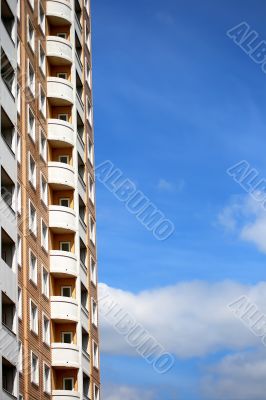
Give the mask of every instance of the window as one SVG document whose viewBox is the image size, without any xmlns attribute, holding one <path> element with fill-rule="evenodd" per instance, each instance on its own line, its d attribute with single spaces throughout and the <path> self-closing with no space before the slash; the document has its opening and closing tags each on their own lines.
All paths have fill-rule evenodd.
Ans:
<svg viewBox="0 0 266 400">
<path fill-rule="evenodd" d="M 83 392 L 85 399 L 89 399 L 90 397 L 89 398 L 90 390 L 90 380 L 89 376 L 87 376 L 84 372 L 83 375 Z"/>
<path fill-rule="evenodd" d="M 95 285 L 96 285 L 97 279 L 97 274 L 96 263 L 91 256 L 90 263 L 90 269 L 91 275 L 90 273 L 91 282 Z"/>
<path fill-rule="evenodd" d="M 74 378 L 63 378 L 63 390 L 67 390 L 71 391 L 74 390 Z"/>
<path fill-rule="evenodd" d="M 21 90 L 19 84 L 17 84 L 17 112 L 19 116 L 21 112 Z"/>
<path fill-rule="evenodd" d="M 15 136 L 16 130 L 15 126 L 12 122 L 2 107 L 1 108 L 1 115 L 0 119 L 1 135 L 5 143 L 11 151 L 15 154 L 16 152 L 16 134 Z"/>
<path fill-rule="evenodd" d="M 29 155 L 29 180 L 34 188 L 36 189 L 36 163 L 30 153 Z"/>
<path fill-rule="evenodd" d="M 41 222 L 41 244 L 43 248 L 47 251 L 48 251 L 48 228 L 46 224 L 45 224 L 43 220 Z"/>
<path fill-rule="evenodd" d="M 86 61 L 86 79 L 89 86 L 91 89 L 91 70 L 90 65 L 87 59 Z"/>
<path fill-rule="evenodd" d="M 2 23 L 5 28 L 6 31 L 13 42 L 15 42 L 15 36 L 16 28 L 15 30 L 16 21 L 14 17 L 14 15 L 9 6 L 6 0 L 1 0 L 1 17 Z M 13 9 L 13 4 L 16 5 L 14 4 L 16 3 L 12 3 L 12 10 L 15 11 L 17 10 Z"/>
<path fill-rule="evenodd" d="M 17 183 L 17 211 L 20 215 L 21 213 L 21 187 L 20 183 Z"/>
<path fill-rule="evenodd" d="M 41 174 L 41 183 L 40 187 L 41 193 L 41 199 L 46 206 L 47 206 L 48 202 L 48 186 L 47 182 L 44 177 L 42 173 Z"/>
<path fill-rule="evenodd" d="M 20 164 L 21 160 L 21 138 L 19 132 L 17 135 L 17 160 Z"/>
<path fill-rule="evenodd" d="M 83 103 L 83 95 L 84 89 L 82 81 L 80 78 L 79 74 L 77 72 L 76 75 L 76 92 L 79 98 L 79 101 Z"/>
<path fill-rule="evenodd" d="M 1 76 L 4 83 L 14 99 L 15 99 L 16 93 L 16 81 L 15 77 L 16 77 L 15 69 L 16 65 L 14 66 L 12 65 L 2 48 L 1 50 Z"/>
<path fill-rule="evenodd" d="M 39 66 L 43 74 L 45 75 L 46 71 L 46 65 L 45 50 L 44 52 L 42 45 L 41 47 L 41 43 L 39 40 Z"/>
<path fill-rule="evenodd" d="M 85 35 L 86 43 L 89 50 L 90 52 L 91 46 L 91 40 L 89 28 L 86 24 Z"/>
<path fill-rule="evenodd" d="M 32 65 L 28 59 L 28 86 L 30 90 L 34 97 L 35 97 L 35 74 L 34 69 Z"/>
<path fill-rule="evenodd" d="M 60 155 L 59 158 L 59 162 L 67 164 L 69 164 L 69 156 L 67 155 Z"/>
<path fill-rule="evenodd" d="M 32 203 L 30 201 L 29 206 L 29 228 L 34 235 L 37 236 L 37 215 L 36 210 Z"/>
<path fill-rule="evenodd" d="M 88 16 L 90 14 L 89 9 L 89 0 L 85 0 L 85 7 L 88 13 Z"/>
<path fill-rule="evenodd" d="M 23 397 L 20 393 L 18 399 L 21 400 L 23 400 Z"/>
<path fill-rule="evenodd" d="M 94 203 L 95 197 L 95 186 L 94 181 L 90 175 L 89 180 L 89 196 L 92 202 L 93 203 Z"/>
<path fill-rule="evenodd" d="M 86 261 L 87 259 L 87 249 L 85 244 L 80 237 L 80 262 L 84 270 L 86 270 L 86 275 L 87 273 Z"/>
<path fill-rule="evenodd" d="M 61 287 L 61 296 L 66 297 L 72 297 L 72 287 L 70 286 L 63 286 L 65 287 Z"/>
<path fill-rule="evenodd" d="M 29 272 L 31 281 L 37 285 L 37 277 L 38 273 L 37 266 L 37 258 L 31 250 L 30 249 L 29 256 Z"/>
<path fill-rule="evenodd" d="M 78 155 L 78 174 L 80 181 L 81 179 L 82 185 L 86 186 L 85 185 L 85 164 L 83 160 L 79 154 Z"/>
<path fill-rule="evenodd" d="M 18 370 L 21 374 L 23 370 L 23 353 L 22 344 L 20 340 L 18 343 Z"/>
<path fill-rule="evenodd" d="M 51 378 L 50 367 L 46 364 L 44 362 L 43 367 L 43 389 L 45 393 L 50 394 L 51 392 Z"/>
<path fill-rule="evenodd" d="M 17 16 L 18 20 L 20 20 L 21 8 L 21 3 L 20 5 L 21 1 L 22 0 L 17 0 Z"/>
<path fill-rule="evenodd" d="M 38 150 L 40 150 L 40 154 L 44 161 L 48 160 L 47 159 L 47 141 L 44 133 L 41 129 L 40 136 L 40 140 L 39 145 L 40 149 Z"/>
<path fill-rule="evenodd" d="M 89 98 L 90 97 L 86 96 L 87 102 L 86 101 L 87 109 L 87 115 L 86 115 L 89 122 L 92 127 L 92 109 Z"/>
<path fill-rule="evenodd" d="M 1 298 L 0 298 L 2 305 L 1 311 L 2 315 L 2 324 L 15 334 L 16 334 L 16 325 L 17 327 L 16 320 L 16 306 L 14 302 L 3 292 L 1 292 Z"/>
<path fill-rule="evenodd" d="M 1 229 L 1 257 L 4 262 L 12 269 L 15 267 L 16 263 L 16 257 L 15 251 L 16 247 L 15 243 L 12 239 L 2 227 Z"/>
<path fill-rule="evenodd" d="M 44 118 L 45 116 L 46 118 L 46 96 L 44 91 L 41 85 L 39 85 L 39 108 Z"/>
<path fill-rule="evenodd" d="M 94 245 L 95 243 L 96 238 L 95 231 L 95 222 L 93 220 L 91 215 L 90 217 L 90 238 Z"/>
<path fill-rule="evenodd" d="M 98 346 L 93 340 L 93 366 L 98 369 L 99 367 L 99 357 L 98 350 Z"/>
<path fill-rule="evenodd" d="M 64 343 L 71 344 L 73 341 L 73 333 L 71 332 L 62 332 L 61 337 L 62 343 Z"/>
<path fill-rule="evenodd" d="M 43 342 L 47 344 L 48 345 L 50 345 L 50 321 L 44 313 L 43 316 Z"/>
<path fill-rule="evenodd" d="M 100 400 L 100 395 L 99 394 L 100 392 L 98 387 L 94 384 L 94 400 Z"/>
<path fill-rule="evenodd" d="M 88 310 L 88 292 L 87 288 L 82 284 L 84 283 L 81 283 L 81 305 L 87 312 Z"/>
<path fill-rule="evenodd" d="M 39 2 L 38 19 L 38 23 L 40 27 L 43 34 L 45 34 L 45 15 L 44 10 L 40 1 Z"/>
<path fill-rule="evenodd" d="M 77 113 L 77 122 L 76 120 L 77 128 L 78 138 L 80 139 L 82 143 L 82 147 L 84 147 L 84 138 L 85 128 L 84 123 L 78 111 Z"/>
<path fill-rule="evenodd" d="M 34 0 L 28 0 L 30 5 L 33 10 L 34 10 Z"/>
<path fill-rule="evenodd" d="M 60 242 L 60 249 L 61 251 L 65 251 L 70 252 L 71 250 L 70 242 Z"/>
<path fill-rule="evenodd" d="M 58 114 L 58 119 L 62 120 L 67 122 L 68 120 L 68 114 Z"/>
<path fill-rule="evenodd" d="M 63 79 L 67 79 L 67 73 L 63 72 L 59 72 L 58 74 L 57 72 L 57 77 Z"/>
<path fill-rule="evenodd" d="M 19 68 L 21 64 L 21 43 L 19 37 L 17 37 L 17 64 Z M 19 1 L 18 2 L 19 4 Z"/>
<path fill-rule="evenodd" d="M 89 137 L 88 144 L 88 158 L 91 164 L 92 166 L 93 164 L 93 145 Z"/>
<path fill-rule="evenodd" d="M 14 183 L 2 166 L 1 168 L 1 195 L 2 199 L 9 208 L 14 212 L 16 207 L 16 196 L 15 185 Z"/>
<path fill-rule="evenodd" d="M 27 36 L 28 42 L 30 47 L 33 52 L 35 51 L 35 34 L 33 26 L 30 20 L 29 15 L 28 18 L 28 27 Z"/>
<path fill-rule="evenodd" d="M 35 117 L 33 113 L 33 112 L 29 106 L 28 107 L 28 133 L 32 139 L 34 142 L 35 140 Z"/>
<path fill-rule="evenodd" d="M 95 300 L 93 298 L 92 300 L 92 304 L 91 302 L 92 310 L 92 322 L 97 328 L 98 322 L 97 308 L 97 304 Z"/>
<path fill-rule="evenodd" d="M 31 353 L 31 382 L 35 384 L 35 385 L 39 385 L 39 360 L 37 356 L 32 352 Z"/>
<path fill-rule="evenodd" d="M 45 295 L 48 299 L 49 295 L 49 274 L 47 270 L 43 267 L 42 268 L 42 291 L 43 295 Z"/>
<path fill-rule="evenodd" d="M 88 332 L 84 329 L 82 327 L 82 351 L 88 354 L 89 352 L 89 336 Z"/>
<path fill-rule="evenodd" d="M 22 290 L 19 286 L 18 288 L 18 316 L 21 320 L 22 318 Z"/>
<path fill-rule="evenodd" d="M 57 36 L 64 39 L 67 39 L 67 34 L 64 32 L 59 32 L 61 33 L 57 33 Z"/>
<path fill-rule="evenodd" d="M 60 206 L 66 207 L 70 207 L 70 199 L 68 198 L 60 198 L 59 201 Z"/>
<path fill-rule="evenodd" d="M 36 304 L 31 300 L 30 301 L 30 327 L 31 331 L 32 331 L 36 334 L 38 334 L 38 309 Z"/>
<path fill-rule="evenodd" d="M 22 249 L 21 238 L 18 234 L 17 239 L 17 258 L 18 266 L 22 267 Z"/>
<path fill-rule="evenodd" d="M 8 399 L 16 399 L 17 387 L 16 383 L 17 377 L 17 370 L 16 366 L 3 357 L 1 357 L 1 369 L 2 371 L 1 376 L 2 380 L 1 395 L 1 399 L 5 398 Z"/>
</svg>

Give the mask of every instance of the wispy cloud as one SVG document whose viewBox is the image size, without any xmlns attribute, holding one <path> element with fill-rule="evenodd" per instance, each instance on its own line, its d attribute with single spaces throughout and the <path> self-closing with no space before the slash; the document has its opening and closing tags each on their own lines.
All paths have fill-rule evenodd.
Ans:
<svg viewBox="0 0 266 400">
<path fill-rule="evenodd" d="M 180 180 L 176 182 L 172 182 L 168 180 L 162 178 L 158 181 L 157 185 L 157 189 L 161 191 L 175 192 L 174 191 L 180 192 L 183 190 L 184 186 L 184 180 L 180 179 Z"/>
<path fill-rule="evenodd" d="M 205 400 L 251 400 L 265 400 L 266 384 L 265 376 L 266 364 L 266 350 L 262 348 L 257 352 L 253 352 L 247 351 L 225 356 L 222 360 L 208 368 L 206 374 L 202 380 L 202 391 Z"/>
<path fill-rule="evenodd" d="M 134 400 L 138 399 L 147 400 L 156 400 L 155 394 L 153 390 L 151 390 L 139 387 L 123 385 L 104 385 L 103 388 L 103 400 Z"/>
<path fill-rule="evenodd" d="M 249 195 L 244 195 L 242 196 L 234 196 L 231 200 L 228 206 L 225 207 L 218 216 L 218 220 L 221 225 L 228 230 L 229 229 L 237 235 L 242 240 L 253 243 L 257 249 L 266 254 L 266 212 L 264 208 Z"/>
</svg>

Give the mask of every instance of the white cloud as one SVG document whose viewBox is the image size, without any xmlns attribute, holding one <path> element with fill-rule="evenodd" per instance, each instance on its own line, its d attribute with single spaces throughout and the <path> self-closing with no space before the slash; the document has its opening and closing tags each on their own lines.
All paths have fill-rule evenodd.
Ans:
<svg viewBox="0 0 266 400">
<path fill-rule="evenodd" d="M 202 381 L 202 391 L 205 399 L 216 400 L 265 400 L 266 386 L 265 372 L 266 370 L 266 352 L 264 348 L 261 348 L 259 352 L 244 352 L 226 356 L 219 362 L 211 367 L 209 367 L 206 375 Z"/>
<path fill-rule="evenodd" d="M 134 400 L 138 399 L 145 400 L 156 400 L 154 392 L 152 390 L 148 390 L 143 388 L 139 388 L 131 386 L 121 385 L 105 385 L 107 386 L 103 386 L 103 399 L 106 400 Z"/>
<path fill-rule="evenodd" d="M 100 295 L 107 290 L 112 297 L 124 311 L 135 316 L 136 321 L 142 325 L 167 351 L 180 358 L 185 358 L 201 356 L 205 356 L 216 351 L 229 349 L 236 351 L 252 346 L 262 347 L 260 339 L 254 336 L 244 324 L 236 318 L 227 305 L 244 295 L 257 305 L 261 313 L 266 313 L 266 283 L 263 282 L 253 286 L 247 286 L 228 281 L 217 283 L 196 282 L 181 283 L 171 286 L 143 292 L 137 294 L 109 287 L 100 283 Z M 111 354 L 137 356 L 136 350 L 130 346 L 122 336 L 117 333 L 106 317 L 101 316 L 101 329 L 102 351 Z"/>
<path fill-rule="evenodd" d="M 219 223 L 225 228 L 235 232 L 241 240 L 247 241 L 252 243 L 262 252 L 266 253 L 266 210 L 262 206 L 262 204 L 251 197 L 251 195 L 247 195 L 243 196 L 233 197 L 229 205 L 223 209 L 221 213 L 218 216 Z"/>
<path fill-rule="evenodd" d="M 182 180 L 177 181 L 179 182 L 171 182 L 165 179 L 160 179 L 157 184 L 157 189 L 161 191 L 176 191 L 180 192 L 183 190 L 184 186 L 184 181 Z"/>
</svg>

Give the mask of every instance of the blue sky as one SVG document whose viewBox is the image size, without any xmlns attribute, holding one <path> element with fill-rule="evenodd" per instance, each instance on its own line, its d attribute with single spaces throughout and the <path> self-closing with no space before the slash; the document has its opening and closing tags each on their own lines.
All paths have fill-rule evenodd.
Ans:
<svg viewBox="0 0 266 400">
<path fill-rule="evenodd" d="M 260 172 L 262 178 L 266 176 L 265 140 L 266 134 L 266 116 L 265 109 L 266 75 L 226 34 L 227 30 L 244 21 L 260 34 L 261 40 L 266 39 L 266 5 L 264 1 L 200 1 L 192 0 L 138 1 L 92 1 L 94 110 L 96 165 L 109 159 L 175 224 L 175 232 L 167 241 L 159 242 L 124 207 L 101 183 L 97 183 L 97 223 L 99 280 L 111 287 L 137 295 L 142 291 L 156 290 L 183 282 L 204 281 L 211 285 L 229 279 L 239 284 L 255 286 L 265 278 L 265 253 L 255 240 L 243 239 L 243 229 L 253 221 L 264 217 L 246 207 L 245 192 L 226 172 L 227 168 L 244 159 Z M 204 372 L 214 362 L 221 360 L 236 349 L 221 346 L 217 351 L 208 351 L 201 357 L 188 356 L 182 359 L 178 355 L 174 369 L 166 376 L 158 377 L 144 360 L 128 355 L 102 353 L 101 362 L 105 400 L 120 400 L 120 396 L 110 397 L 107 390 L 114 391 L 119 385 L 148 390 L 147 399 L 171 399 L 205 400 L 200 388 L 205 377 Z M 230 231 L 219 218 L 228 209 L 238 228 Z M 236 201 L 246 211 L 235 216 Z"/>
</svg>

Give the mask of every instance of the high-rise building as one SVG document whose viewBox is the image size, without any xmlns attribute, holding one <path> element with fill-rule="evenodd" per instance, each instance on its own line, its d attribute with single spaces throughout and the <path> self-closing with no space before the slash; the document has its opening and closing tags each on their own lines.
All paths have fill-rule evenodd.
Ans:
<svg viewBox="0 0 266 400">
<path fill-rule="evenodd" d="M 1 172 L 0 227 L 1 252 L 0 269 L 0 399 L 38 400 L 42 399 L 61 400 L 99 400 L 100 394 L 97 294 L 97 279 L 93 123 L 92 100 L 91 53 L 91 28 L 89 0 L 1 0 L 0 41 L 1 51 L 0 104 L 1 108 L 0 163 Z"/>
</svg>

